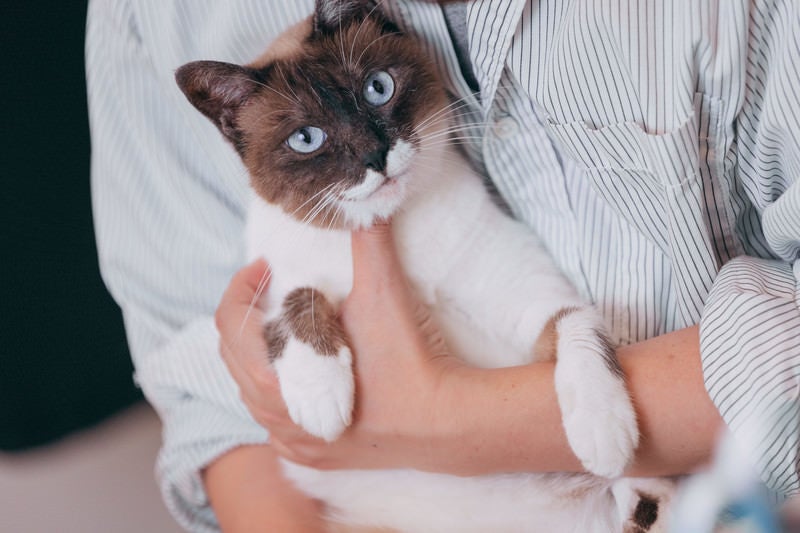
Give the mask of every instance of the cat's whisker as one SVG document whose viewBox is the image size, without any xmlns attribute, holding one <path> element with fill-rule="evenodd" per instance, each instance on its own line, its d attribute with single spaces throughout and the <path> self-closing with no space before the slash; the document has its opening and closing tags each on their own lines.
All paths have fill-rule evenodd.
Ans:
<svg viewBox="0 0 800 533">
<path fill-rule="evenodd" d="M 454 100 L 439 110 L 430 115 L 419 124 L 417 125 L 415 129 L 419 129 L 425 126 L 429 122 L 440 116 L 441 114 L 454 112 L 471 106 L 471 103 L 467 99 L 467 97 L 463 97 Z M 507 90 L 513 88 L 514 84 L 509 84 L 505 85 L 498 85 L 497 90 Z M 478 99 L 480 92 L 476 92 L 471 95 L 474 99 Z"/>
<path fill-rule="evenodd" d="M 234 338 L 232 343 L 226 343 L 225 346 L 229 351 L 234 351 L 241 340 L 244 333 L 245 327 L 249 320 L 254 309 L 258 306 L 258 302 L 263 294 L 271 278 L 271 270 L 264 271 L 264 273 L 258 283 L 254 294 L 249 304 L 235 337 Z"/>
<path fill-rule="evenodd" d="M 288 101 L 293 104 L 300 104 L 300 101 L 294 100 L 290 97 L 284 93 L 268 85 L 251 78 L 247 80 L 247 81 L 271 91 L 276 94 L 282 97 Z"/>
<path fill-rule="evenodd" d="M 317 102 L 320 107 L 323 107 L 323 103 L 315 84 L 308 80 L 306 84 L 306 87 L 308 87 L 315 98 Z"/>
<path fill-rule="evenodd" d="M 283 69 L 278 64 L 278 71 L 287 87 L 288 87 L 295 99 L 295 102 L 300 103 L 300 99 L 294 90 L 293 86 L 288 81 L 286 77 L 286 75 Z"/>
<path fill-rule="evenodd" d="M 415 131 L 420 132 L 431 129 L 435 132 L 442 124 L 447 128 L 462 128 L 462 129 L 470 127 L 487 126 L 494 123 L 491 121 L 481 120 L 459 121 L 454 121 L 449 118 L 442 118 L 438 120 L 430 123 L 424 127 L 418 127 L 414 128 Z"/>
<path fill-rule="evenodd" d="M 420 129 L 425 127 L 429 123 L 444 116 L 449 118 L 450 114 L 460 110 L 471 105 L 464 99 L 458 99 L 431 114 L 418 124 L 414 129 Z"/>
<path fill-rule="evenodd" d="M 344 34 L 342 26 L 342 5 L 341 2 L 338 6 L 338 27 L 339 45 L 341 58 L 341 62 L 343 69 L 348 70 L 348 65 L 346 61 L 345 55 L 345 51 Z"/>
<path fill-rule="evenodd" d="M 463 136 L 453 137 L 450 136 L 437 139 L 432 139 L 427 141 L 424 146 L 428 149 L 434 149 L 442 146 L 455 145 L 453 146 L 462 145 L 479 145 L 482 143 L 483 137 L 479 136 Z"/>
<path fill-rule="evenodd" d="M 296 215 L 300 210 L 311 202 L 318 198 L 319 196 L 323 195 L 335 185 L 333 182 L 310 197 L 290 213 L 290 217 Z"/>
<path fill-rule="evenodd" d="M 334 204 L 333 215 L 327 229 L 331 230 L 338 227 L 339 219 L 344 217 L 344 213 L 341 206 L 338 202 Z"/>
<path fill-rule="evenodd" d="M 324 209 L 321 212 L 322 217 L 321 220 L 315 221 L 319 226 L 324 227 L 328 218 L 333 216 L 332 209 L 329 208 L 334 205 L 334 199 L 328 193 L 323 200 L 322 204 Z"/>
<path fill-rule="evenodd" d="M 366 22 L 385 0 L 381 0 L 375 4 L 375 5 L 370 11 L 365 18 L 361 20 L 357 31 L 352 41 L 350 50 L 349 59 L 350 64 L 354 66 L 358 66 L 353 64 L 353 58 L 354 48 L 357 42 L 359 34 L 364 27 Z"/>
<path fill-rule="evenodd" d="M 478 126 L 486 126 L 482 124 L 475 124 L 475 125 L 459 127 L 454 126 L 449 128 L 438 130 L 426 135 L 420 135 L 420 139 L 426 139 L 435 138 L 447 135 L 463 133 L 466 134 L 479 135 L 475 130 L 481 131 Z"/>
<path fill-rule="evenodd" d="M 437 118 L 448 117 L 448 118 L 453 116 L 458 112 L 464 109 L 468 109 L 472 107 L 472 103 L 465 97 L 451 100 L 449 103 L 438 110 L 432 113 L 423 120 L 418 127 L 437 119 Z"/>
<path fill-rule="evenodd" d="M 327 208 L 336 200 L 335 196 L 331 194 L 326 194 L 323 198 L 304 220 L 305 223 L 315 220 L 321 213 L 326 212 Z M 324 216 L 323 219 L 324 222 Z"/>
<path fill-rule="evenodd" d="M 316 219 L 319 214 L 324 210 L 327 202 L 327 198 L 323 198 L 320 202 L 315 205 L 313 209 L 308 212 L 304 217 L 302 221 L 305 225 L 309 223 Z"/>
<path fill-rule="evenodd" d="M 325 202 L 327 197 L 323 195 L 323 197 L 317 202 L 314 205 L 303 217 L 301 221 L 305 224 L 308 223 L 315 218 L 324 207 Z"/>
<path fill-rule="evenodd" d="M 387 37 L 394 36 L 390 33 L 386 33 L 378 37 L 371 42 L 364 48 L 356 61 L 354 65 L 358 66 L 366 51 L 372 46 L 379 41 Z"/>
<path fill-rule="evenodd" d="M 420 137 L 420 142 L 422 146 L 427 146 L 428 143 L 433 142 L 437 142 L 443 139 L 460 138 L 469 137 L 475 139 L 481 139 L 485 136 L 482 131 L 471 129 L 459 129 L 445 130 L 429 134 L 429 135 Z"/>
<path fill-rule="evenodd" d="M 462 136 L 458 137 L 448 137 L 439 139 L 435 139 L 426 143 L 425 148 L 435 148 L 440 146 L 453 145 L 464 145 L 480 143 L 484 138 L 480 136 Z"/>
<path fill-rule="evenodd" d="M 482 126 L 486 126 L 492 124 L 492 121 L 480 120 L 456 120 L 453 115 L 448 114 L 438 117 L 434 120 L 430 119 L 430 118 L 423 123 L 414 127 L 414 131 L 421 135 L 425 135 L 425 132 L 431 130 L 435 131 L 442 128 L 443 125 L 446 128 L 461 128 Z"/>
<path fill-rule="evenodd" d="M 485 130 L 487 129 L 488 125 L 479 123 L 473 123 L 475 124 L 466 125 L 450 126 L 432 130 L 432 131 L 425 133 L 417 133 L 415 132 L 420 139 L 426 139 L 455 134 L 478 135 L 482 135 Z"/>
<path fill-rule="evenodd" d="M 330 221 L 327 226 L 327 230 L 342 229 L 344 226 L 345 220 L 345 216 L 343 210 L 341 206 L 338 202 L 332 203 L 332 209 L 330 209 L 331 217 Z"/>
<path fill-rule="evenodd" d="M 318 335 L 317 330 L 316 317 L 314 311 L 315 295 L 317 291 L 311 291 L 311 301 L 310 305 L 311 311 L 311 316 L 312 330 L 315 336 Z"/>
<path fill-rule="evenodd" d="M 469 137 L 477 139 L 481 139 L 485 137 L 484 132 L 486 128 L 482 125 L 474 125 L 476 126 L 458 127 L 452 127 L 433 131 L 424 135 L 418 135 L 420 142 L 424 145 L 432 140 L 436 140 L 444 138 L 458 138 Z"/>
</svg>

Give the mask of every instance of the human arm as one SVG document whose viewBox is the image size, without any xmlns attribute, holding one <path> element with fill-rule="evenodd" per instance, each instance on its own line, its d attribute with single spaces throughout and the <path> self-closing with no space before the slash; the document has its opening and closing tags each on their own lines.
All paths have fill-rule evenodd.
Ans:
<svg viewBox="0 0 800 533">
<path fill-rule="evenodd" d="M 269 427 L 278 452 L 294 461 L 321 468 L 345 468 L 414 467 L 418 469 L 468 475 L 518 471 L 579 471 L 581 466 L 566 442 L 554 389 L 552 363 L 540 363 L 504 369 L 484 370 L 465 366 L 450 356 L 431 350 L 418 329 L 419 318 L 394 254 L 390 233 L 382 229 L 353 235 L 356 276 L 355 286 L 341 313 L 356 352 L 357 406 L 354 425 L 331 445 L 308 436 L 289 420 L 279 396 L 278 385 L 269 369 L 244 353 L 227 352 L 226 361 L 241 388 L 244 399 L 258 421 Z M 709 456 L 721 422 L 702 385 L 696 326 L 621 349 L 620 357 L 634 401 L 643 436 L 631 474 L 652 475 L 687 472 L 703 464 Z M 236 312 L 231 299 L 224 299 L 216 315 L 224 338 L 227 324 L 241 324 L 242 312 Z"/>
<path fill-rule="evenodd" d="M 319 505 L 296 489 L 283 475 L 275 451 L 269 445 L 254 445 L 234 448 L 211 463 L 203 472 L 203 479 L 210 502 L 215 511 L 221 529 L 227 533 L 247 533 L 264 530 L 268 526 L 269 530 L 290 533 L 311 533 L 324 531 L 325 525 L 321 518 Z"/>
<path fill-rule="evenodd" d="M 213 312 L 232 273 L 242 261 L 243 211 L 247 196 L 247 180 L 237 154 L 220 137 L 214 126 L 189 106 L 174 83 L 174 69 L 183 62 L 213 53 L 232 60 L 260 51 L 271 33 L 264 28 L 265 21 L 277 29 L 291 22 L 284 11 L 293 10 L 301 17 L 305 11 L 302 1 L 285 7 L 252 1 L 252 11 L 214 3 L 181 6 L 180 17 L 173 17 L 174 3 L 164 2 L 146 4 L 117 0 L 92 0 L 88 12 L 86 58 L 92 140 L 92 193 L 100 266 L 107 286 L 122 310 L 138 384 L 160 415 L 165 430 L 155 473 L 168 509 L 184 527 L 196 531 L 217 531 L 218 525 L 199 472 L 231 449 L 268 440 L 266 430 L 254 423 L 238 396 L 238 392 L 220 359 Z M 204 38 L 188 43 L 185 24 Z M 258 46 L 250 52 L 242 51 L 248 41 Z"/>
<path fill-rule="evenodd" d="M 640 430 L 640 443 L 632 463 L 626 473 L 633 476 L 654 476 L 684 474 L 703 466 L 709 459 L 722 426 L 718 412 L 706 393 L 702 378 L 697 330 L 695 326 L 617 349 L 618 356 L 636 412 Z M 553 384 L 554 363 L 549 362 L 489 371 L 464 367 L 465 377 L 455 379 L 454 391 L 455 412 L 479 414 L 455 420 L 464 428 L 454 441 L 481 443 L 471 454 L 468 447 L 461 448 L 466 456 L 458 458 L 467 473 L 518 471 L 578 471 L 582 469 L 567 443 Z M 509 406 L 526 406 L 521 412 Z"/>
</svg>

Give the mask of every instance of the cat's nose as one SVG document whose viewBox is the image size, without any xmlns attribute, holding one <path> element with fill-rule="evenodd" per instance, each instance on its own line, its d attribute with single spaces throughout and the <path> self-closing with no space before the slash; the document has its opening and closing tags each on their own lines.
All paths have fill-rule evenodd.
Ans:
<svg viewBox="0 0 800 533">
<path fill-rule="evenodd" d="M 368 168 L 378 172 L 384 172 L 386 165 L 386 160 L 387 150 L 381 149 L 369 153 L 364 156 L 363 160 L 363 164 Z"/>
</svg>

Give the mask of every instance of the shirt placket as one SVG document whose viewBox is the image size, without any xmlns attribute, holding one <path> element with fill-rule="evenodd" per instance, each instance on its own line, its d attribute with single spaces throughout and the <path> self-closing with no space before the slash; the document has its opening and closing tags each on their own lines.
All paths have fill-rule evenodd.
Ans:
<svg viewBox="0 0 800 533">
<path fill-rule="evenodd" d="M 529 88 L 520 85 L 517 74 L 508 59 L 514 36 L 522 23 L 521 17 L 528 1 L 479 1 L 469 5 L 467 15 L 471 60 L 481 88 L 481 101 L 487 126 L 484 138 L 484 161 L 494 183 L 516 217 L 524 221 L 538 233 L 546 243 L 561 243 L 561 246 L 548 246 L 560 266 L 583 294 L 588 297 L 589 291 L 579 253 L 562 244 L 576 238 L 576 222 L 567 187 L 564 166 L 530 97 Z"/>
</svg>

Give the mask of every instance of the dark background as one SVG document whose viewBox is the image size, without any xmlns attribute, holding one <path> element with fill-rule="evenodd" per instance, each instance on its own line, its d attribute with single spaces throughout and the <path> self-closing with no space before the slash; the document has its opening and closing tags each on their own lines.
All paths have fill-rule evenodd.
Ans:
<svg viewBox="0 0 800 533">
<path fill-rule="evenodd" d="M 0 49 L 2 53 L 2 121 L 0 208 L 2 215 L 0 278 L 3 289 L 0 295 L 0 450 L 19 450 L 46 443 L 99 421 L 142 398 L 134 386 L 120 312 L 104 288 L 98 269 L 91 214 L 89 170 L 90 148 L 83 55 L 87 1 L 30 1 L 5 3 L 0 12 Z"/>
</svg>

